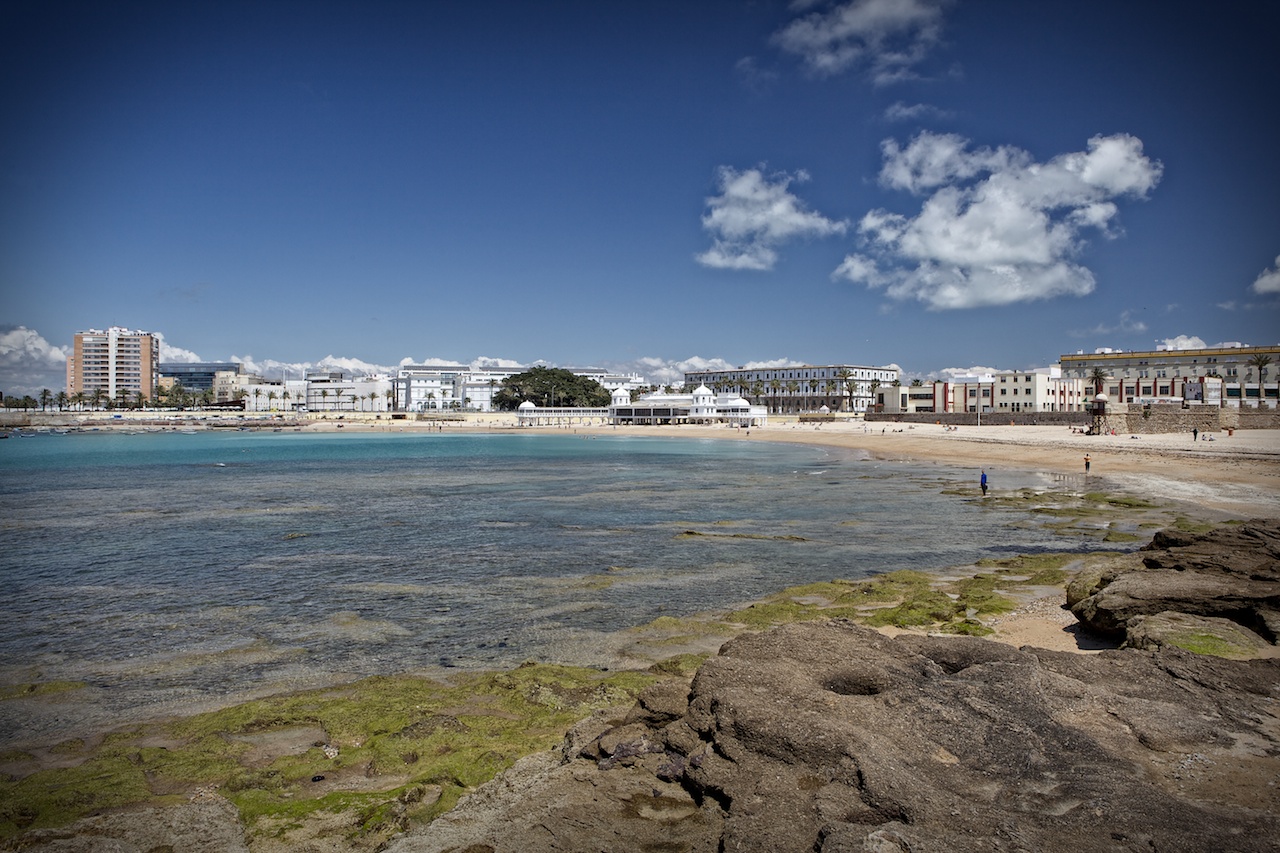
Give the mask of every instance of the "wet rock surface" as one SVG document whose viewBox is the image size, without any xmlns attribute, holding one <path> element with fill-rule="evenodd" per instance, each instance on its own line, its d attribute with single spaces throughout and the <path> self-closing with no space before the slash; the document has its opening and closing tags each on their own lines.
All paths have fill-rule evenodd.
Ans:
<svg viewBox="0 0 1280 853">
<path fill-rule="evenodd" d="M 671 693 L 643 698 L 626 720 L 615 721 L 596 736 L 568 742 L 563 758 L 545 765 L 517 791 L 508 780 L 421 831 L 389 846 L 395 853 L 454 850 L 850 851 L 1039 850 L 1274 851 L 1280 828 L 1280 661 L 1231 661 L 1172 648 L 1107 651 L 1096 656 L 1018 649 L 971 637 L 889 637 L 841 620 L 789 626 L 732 640 L 696 674 L 678 718 Z"/>
<path fill-rule="evenodd" d="M 1275 647 L 1280 629 L 1280 521 L 1269 520 L 1222 527 L 1203 536 L 1162 530 L 1140 552 L 1141 564 L 1126 570 L 1111 571 L 1069 590 L 1069 604 L 1085 630 L 1125 640 L 1130 646 L 1151 647 L 1177 637 L 1191 622 L 1185 617 L 1199 617 L 1198 634 L 1215 637 L 1214 620 L 1227 620 L 1239 628 L 1228 626 L 1219 639 L 1239 650 L 1255 646 L 1259 657 L 1270 654 L 1266 647 Z M 1157 628 L 1148 617 L 1162 617 Z M 1171 632 L 1170 621 L 1181 624 Z"/>
</svg>

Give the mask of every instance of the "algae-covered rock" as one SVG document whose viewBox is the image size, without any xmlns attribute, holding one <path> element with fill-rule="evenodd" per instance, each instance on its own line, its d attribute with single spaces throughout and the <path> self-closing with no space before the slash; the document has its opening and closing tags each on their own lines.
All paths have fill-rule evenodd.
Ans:
<svg viewBox="0 0 1280 853">
<path fill-rule="evenodd" d="M 594 850 L 747 851 L 844 853 L 871 850 L 1044 850 L 1270 851 L 1280 832 L 1280 790 L 1266 783 L 1280 775 L 1280 735 L 1272 724 L 1280 661 L 1231 661 L 1166 646 L 1155 651 L 1113 650 L 1091 655 L 1052 652 L 960 637 L 888 637 L 844 620 L 793 624 L 732 639 L 694 677 L 686 715 L 675 721 L 642 726 L 640 712 L 600 738 L 596 751 L 544 770 L 537 785 L 503 790 L 498 780 L 428 827 L 413 830 L 387 847 L 388 853 L 435 853 L 468 850 L 514 853 Z"/>
<path fill-rule="evenodd" d="M 1173 646 L 1197 653 L 1241 660 L 1265 656 L 1269 645 L 1261 636 L 1228 619 L 1167 611 L 1156 615 L 1133 617 L 1128 626 L 1125 646 L 1130 648 L 1154 650 L 1164 646 Z"/>
<path fill-rule="evenodd" d="M 1068 594 L 1071 609 L 1086 631 L 1124 638 L 1135 618 L 1170 612 L 1230 620 L 1274 645 L 1277 639 L 1272 614 L 1280 610 L 1280 520 L 1257 520 L 1236 526 L 1225 526 L 1203 534 L 1171 529 L 1157 533 L 1149 545 L 1140 550 L 1141 564 L 1126 570 L 1106 571 L 1096 582 L 1080 577 Z"/>
</svg>

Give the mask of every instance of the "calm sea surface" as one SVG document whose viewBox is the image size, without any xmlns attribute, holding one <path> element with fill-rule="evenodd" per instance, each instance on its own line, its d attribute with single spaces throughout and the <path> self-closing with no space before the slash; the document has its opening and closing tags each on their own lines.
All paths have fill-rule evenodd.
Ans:
<svg viewBox="0 0 1280 853">
<path fill-rule="evenodd" d="M 232 696 L 259 684 L 297 685 L 324 676 L 513 665 L 530 658 L 597 665 L 594 639 L 659 617 L 729 607 L 799 583 L 908 568 L 939 569 L 1009 552 L 1097 547 L 1091 542 L 1057 539 L 1023 513 L 992 509 L 944 490 L 976 483 L 977 471 L 927 464 L 873 462 L 847 451 L 780 444 L 563 434 L 480 435 L 312 434 L 258 432 L 111 434 L 105 432 L 9 439 L 0 443 L 0 677 L 5 685 L 56 680 L 85 681 L 62 715 L 36 721 L 22 703 L 0 702 L 0 742 L 54 731 L 90 703 L 103 718 Z M 1033 475 L 1001 471 L 992 481 L 997 489 L 1052 486 Z M 686 531 L 752 536 L 680 537 Z"/>
</svg>

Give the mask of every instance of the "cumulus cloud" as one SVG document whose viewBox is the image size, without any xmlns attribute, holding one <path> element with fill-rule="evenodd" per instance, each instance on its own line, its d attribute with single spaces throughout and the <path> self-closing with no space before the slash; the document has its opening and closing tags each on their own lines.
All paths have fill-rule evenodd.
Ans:
<svg viewBox="0 0 1280 853">
<path fill-rule="evenodd" d="M 1207 346 L 1204 340 L 1197 336 L 1180 335 L 1170 338 L 1166 338 L 1158 342 L 1159 346 L 1165 349 L 1171 350 L 1202 349 Z"/>
<path fill-rule="evenodd" d="M 229 360 L 240 363 L 246 372 L 257 374 L 268 380 L 293 379 L 301 379 L 307 372 L 330 371 L 342 371 L 355 376 L 363 376 L 379 374 L 393 374 L 396 368 L 389 366 L 373 364 L 356 358 L 329 355 L 315 362 L 307 361 L 286 362 L 273 359 L 256 359 L 251 355 L 232 355 Z"/>
<path fill-rule="evenodd" d="M 857 227 L 864 250 L 847 256 L 832 276 L 882 289 L 894 300 L 917 300 L 936 310 L 989 306 L 1091 293 L 1096 286 L 1092 272 L 1073 261 L 1083 244 L 1084 232 L 1093 228 L 1109 238 L 1118 209 L 1112 199 L 1123 197 L 1144 198 L 1161 178 L 1162 166 L 1144 155 L 1141 140 L 1128 135 L 1090 138 L 1086 151 L 1063 154 L 1045 163 L 1036 163 L 1027 152 L 1009 146 L 975 148 L 958 135 L 921 132 L 904 147 L 894 140 L 884 141 L 881 185 L 925 196 L 919 214 L 911 217 L 879 209 L 866 213 Z"/>
<path fill-rule="evenodd" d="M 942 27 L 942 11 L 948 0 L 852 0 L 801 16 L 773 35 L 773 43 L 784 52 L 798 56 L 810 71 L 821 76 L 829 76 L 851 69 L 865 71 L 876 84 L 885 84 L 916 77 L 915 68 L 938 42 Z M 804 9 L 818 4 L 806 3 Z"/>
<path fill-rule="evenodd" d="M 758 168 L 740 172 L 725 165 L 718 172 L 719 195 L 707 199 L 708 211 L 702 218 L 702 226 L 713 235 L 713 248 L 695 257 L 699 263 L 713 268 L 759 270 L 771 270 L 777 260 L 776 246 L 790 239 L 842 234 L 847 230 L 848 222 L 834 221 L 808 209 L 789 189 L 792 182 L 802 183 L 809 178 L 803 170 L 792 175 L 781 173 L 767 176 Z"/>
<path fill-rule="evenodd" d="M 1007 372 L 1003 369 L 994 367 L 980 366 L 975 365 L 970 367 L 948 367 L 935 372 L 935 376 L 942 381 L 953 381 L 960 377 L 964 377 L 996 373 Z"/>
<path fill-rule="evenodd" d="M 56 391 L 65 389 L 65 366 L 72 347 L 52 345 L 35 330 L 20 326 L 0 326 L 0 392 L 14 396 L 35 395 L 46 388 Z"/>
<path fill-rule="evenodd" d="M 742 366 L 744 370 L 758 370 L 775 369 L 802 366 L 805 362 L 785 358 L 762 361 L 751 361 Z"/>
<path fill-rule="evenodd" d="M 160 346 L 160 362 L 193 363 L 205 361 L 199 355 L 192 351 L 170 345 L 162 333 L 154 333 L 159 340 Z"/>
<path fill-rule="evenodd" d="M 1261 295 L 1280 294 L 1280 256 L 1277 256 L 1274 265 L 1260 273 L 1251 286 L 1253 292 Z"/>
</svg>

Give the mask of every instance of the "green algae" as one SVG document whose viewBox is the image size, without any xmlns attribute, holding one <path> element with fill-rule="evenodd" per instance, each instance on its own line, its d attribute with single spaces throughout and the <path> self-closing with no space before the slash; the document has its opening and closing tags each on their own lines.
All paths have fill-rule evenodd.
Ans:
<svg viewBox="0 0 1280 853">
<path fill-rule="evenodd" d="M 49 682 L 36 682 L 7 685 L 0 685 L 0 701 L 14 699 L 40 697 L 86 688 L 85 682 L 71 681 L 51 681 Z"/>
<path fill-rule="evenodd" d="M 604 673 L 592 669 L 531 663 L 510 671 L 460 674 L 443 683 L 415 677 L 374 677 L 340 687 L 266 698 L 162 724 L 151 724 L 110 735 L 76 767 L 42 770 L 20 779 L 0 780 L 0 839 L 28 829 L 64 825 L 86 815 L 122 805 L 163 802 L 199 788 L 216 787 L 237 807 L 250 830 L 263 818 L 298 820 L 315 811 L 352 810 L 368 816 L 369 832 L 384 824 L 390 803 L 423 786 L 439 786 L 440 797 L 407 810 L 424 821 L 451 808 L 460 796 L 510 766 L 521 756 L 555 746 L 573 723 L 598 709 L 629 706 L 641 689 L 665 675 L 655 672 Z M 255 750 L 246 736 L 321 730 L 326 740 L 276 754 Z M 322 777 L 340 788 L 332 791 L 312 781 Z M 690 663 L 682 660 L 672 666 L 679 672 Z M 342 789 L 345 779 L 360 783 Z"/>
</svg>

